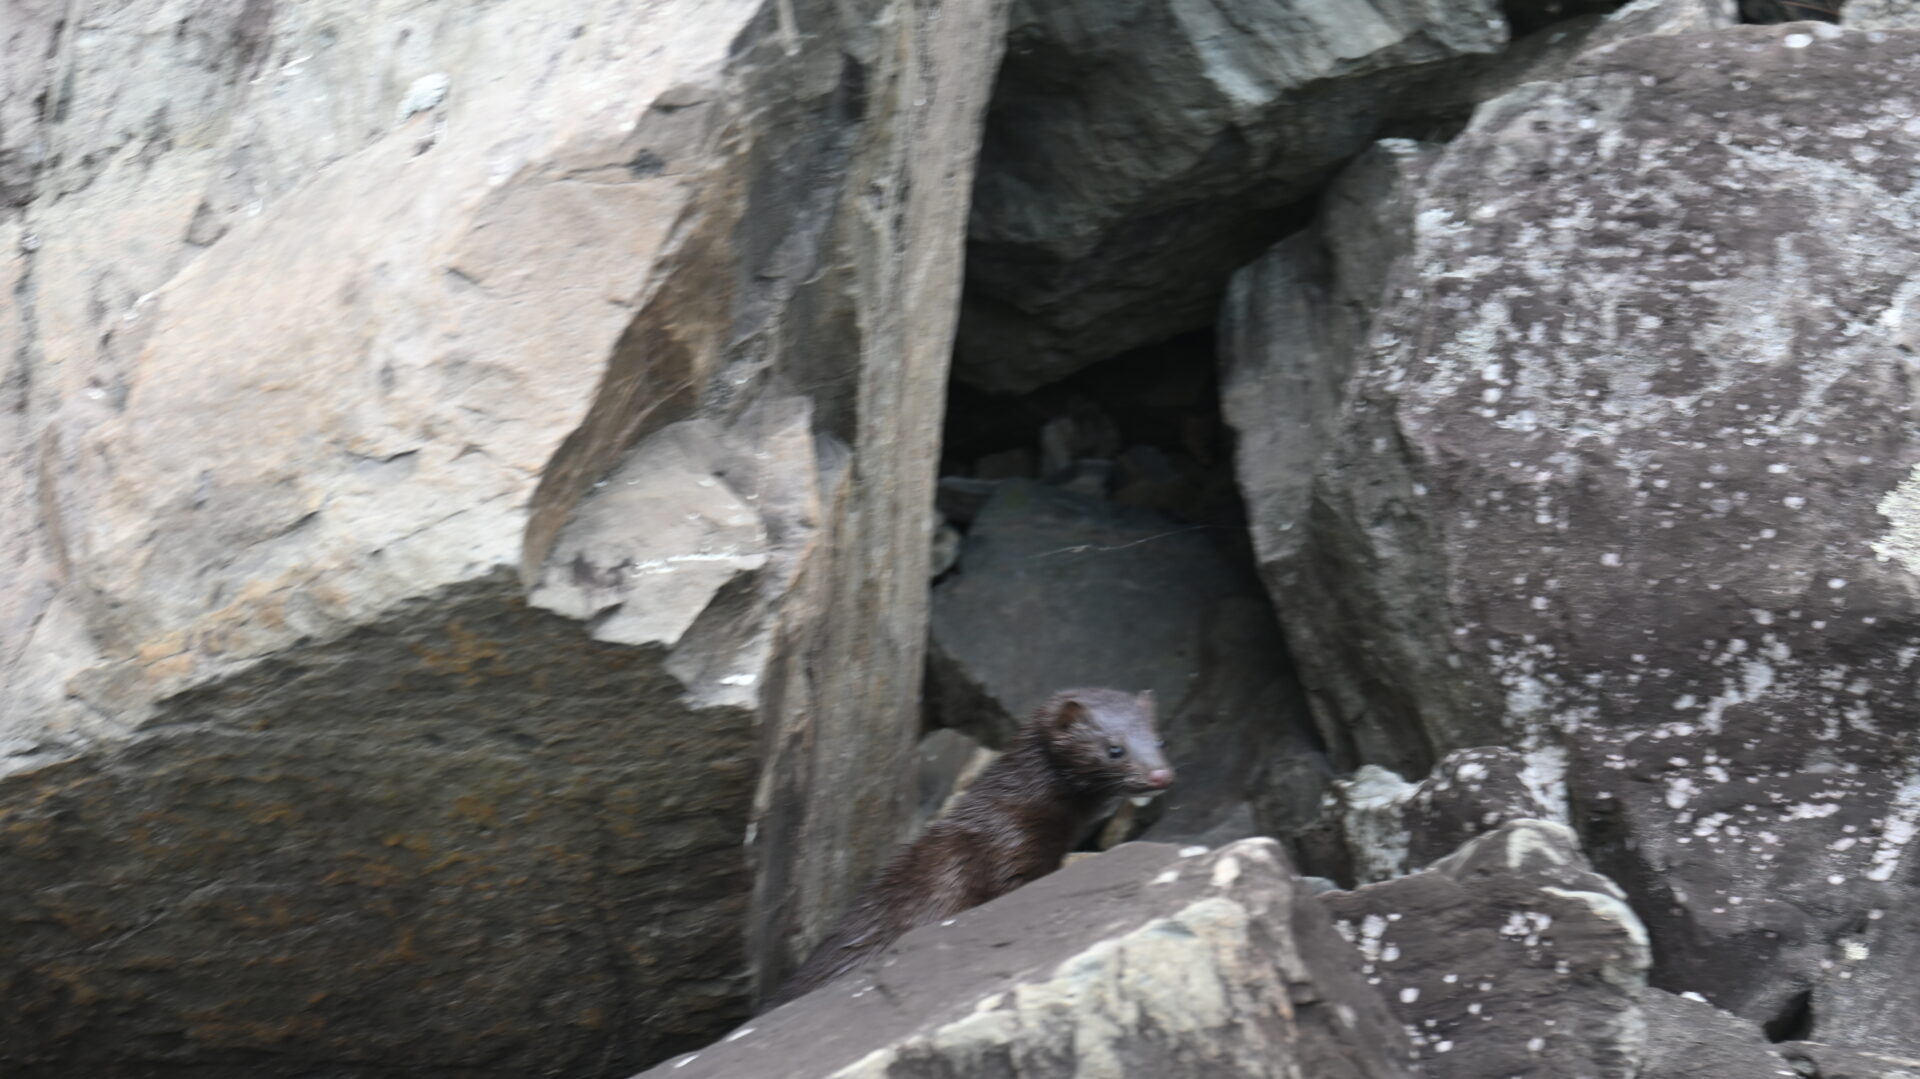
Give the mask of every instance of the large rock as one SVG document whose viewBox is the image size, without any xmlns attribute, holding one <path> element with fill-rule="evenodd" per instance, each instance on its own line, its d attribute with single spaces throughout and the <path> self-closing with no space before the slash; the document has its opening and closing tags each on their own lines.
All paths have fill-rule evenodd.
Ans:
<svg viewBox="0 0 1920 1079">
<path fill-rule="evenodd" d="M 11 1075 L 489 1071 L 614 1074 L 704 1038 L 743 1011 L 754 971 L 777 977 L 789 935 L 817 932 L 910 815 L 934 463 L 974 147 L 1001 36 L 994 0 L 548 4 L 139 3 L 92 9 L 13 3 L 0 42 L 0 191 L 25 207 L 3 223 L 0 398 L 0 911 L 0 1069 Z"/>
<path fill-rule="evenodd" d="M 1367 145 L 1419 67 L 1500 51 L 1508 35 L 1495 0 L 1388 0 L 1348 6 L 1301 2 L 1195 5 L 1159 0 L 1098 0 L 1064 3 L 1023 0 L 1015 5 L 976 188 L 968 256 L 969 289 L 956 364 L 958 378 L 1001 393 L 1028 390 L 1104 357 L 1208 323 L 1229 273 L 1293 227 L 1298 217 L 1278 211 L 1309 196 L 1344 160 Z"/>
<path fill-rule="evenodd" d="M 1684 32 L 1732 24 L 1730 0 L 1641 0 L 1604 16 L 1616 0 L 1372 0 L 1366 3 L 1244 2 L 1197 5 L 1173 0 L 1020 0 L 1013 9 L 1008 53 L 995 92 L 970 225 L 968 288 L 955 363 L 958 379 L 1000 393 L 1028 391 L 1103 358 L 1211 324 L 1231 272 L 1303 222 L 1307 203 L 1343 164 L 1387 131 L 1451 133 L 1478 103 L 1527 80 L 1554 76 L 1579 51 L 1636 34 Z M 1556 24 L 1511 43 L 1503 8 L 1520 31 Z"/>
<path fill-rule="evenodd" d="M 1920 38 L 1801 24 L 1632 40 L 1586 55 L 1563 81 L 1528 84 L 1493 102 L 1383 212 L 1410 225 L 1408 248 L 1375 296 L 1338 425 L 1301 511 L 1253 522 L 1289 636 L 1325 727 L 1347 732 L 1357 756 L 1414 776 L 1455 747 L 1506 744 L 1547 774 L 1562 769 L 1573 820 L 1602 868 L 1631 891 L 1656 943 L 1655 984 L 1695 992 L 1752 1022 L 1788 1022 L 1814 990 L 1811 1029 L 1912 1045 L 1912 1028 L 1838 983 L 1902 972 L 1909 947 L 1879 940 L 1843 964 L 1836 953 L 1871 916 L 1915 904 L 1916 760 L 1902 733 L 1915 724 L 1911 645 L 1920 622 L 1920 432 L 1909 375 L 1920 310 L 1920 254 L 1912 245 L 1920 137 L 1909 87 L 1920 70 Z M 1354 237 L 1364 251 L 1395 227 L 1388 222 Z M 1306 543 L 1284 534 L 1306 519 Z"/>
<path fill-rule="evenodd" d="M 909 1076 L 1142 1076 L 1379 1079 L 1407 1076 L 1408 1044 L 1376 991 L 1361 983 L 1357 959 L 1271 840 L 1254 838 L 1200 856 L 1163 844 L 1129 844 L 1084 860 L 981 907 L 907 934 L 876 968 L 860 971 L 753 1021 L 710 1047 L 662 1064 L 645 1075 L 676 1079 L 854 1079 Z"/>
<path fill-rule="evenodd" d="M 1646 932 L 1617 887 L 1588 867 L 1573 833 L 1562 824 L 1519 819 L 1474 840 L 1426 870 L 1352 891 L 1322 894 L 1342 934 L 1362 951 L 1369 982 L 1379 985 L 1417 1046 L 1426 1074 L 1434 1079 L 1577 1076 L 1599 1079 L 1635 1079 L 1645 1052 L 1645 1026 L 1639 1002 L 1649 964 Z"/>
<path fill-rule="evenodd" d="M 1471 840 L 1514 820 L 1565 818 L 1565 795 L 1549 777 L 1541 776 L 1523 756 L 1503 748 L 1481 748 L 1451 752 L 1426 779 L 1414 784 L 1377 765 L 1367 765 L 1332 783 L 1317 823 L 1336 846 L 1312 851 L 1306 870 L 1359 884 L 1387 880 L 1433 864 Z"/>
<path fill-rule="evenodd" d="M 1846 0 L 1840 10 L 1841 20 L 1845 26 L 1866 30 L 1907 30 L 1920 29 L 1920 11 L 1905 0 Z"/>
<path fill-rule="evenodd" d="M 1920 1060 L 1860 1051 L 1842 1046 L 1798 1041 L 1785 1043 L 1779 1047 L 1781 1054 L 1795 1066 L 1798 1074 L 1806 1079 L 1920 1079 Z"/>
<path fill-rule="evenodd" d="M 1801 1074 L 1768 1042 L 1760 1028 L 1717 1009 L 1702 1000 L 1648 988 L 1641 997 L 1647 1028 L 1646 1054 L 1639 1079 L 1802 1079 Z"/>
<path fill-rule="evenodd" d="M 1282 756 L 1315 756 L 1308 716 L 1272 613 L 1255 578 L 1211 529 L 1028 480 L 1005 481 L 974 518 L 956 572 L 937 585 L 932 602 L 928 694 L 934 720 L 999 745 L 1030 710 L 1062 687 L 1092 684 L 1153 691 L 1179 779 L 1163 800 L 1166 816 L 1154 838 L 1196 839 L 1237 817 L 1241 836 L 1253 831 L 1251 812 L 1241 813 L 1262 765 Z"/>
</svg>

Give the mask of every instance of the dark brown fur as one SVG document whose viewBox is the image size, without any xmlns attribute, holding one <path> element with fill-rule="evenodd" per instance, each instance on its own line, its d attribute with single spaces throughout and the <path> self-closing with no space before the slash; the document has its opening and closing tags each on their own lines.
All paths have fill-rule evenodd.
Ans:
<svg viewBox="0 0 1920 1079">
<path fill-rule="evenodd" d="M 1173 776 L 1163 754 L 1150 693 L 1135 695 L 1107 689 L 1078 689 L 1056 694 L 1022 726 L 1005 752 L 988 766 L 953 806 L 918 839 L 895 854 L 794 975 L 760 1005 L 763 1012 L 802 995 L 858 967 L 908 931 L 991 900 L 1058 868 L 1072 846 L 1125 796 L 1158 792 Z"/>
</svg>

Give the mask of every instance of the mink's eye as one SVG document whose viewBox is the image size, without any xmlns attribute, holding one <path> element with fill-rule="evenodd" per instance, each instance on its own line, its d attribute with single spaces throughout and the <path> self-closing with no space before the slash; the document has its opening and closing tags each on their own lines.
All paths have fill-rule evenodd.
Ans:
<svg viewBox="0 0 1920 1079">
<path fill-rule="evenodd" d="M 1167 744 L 1166 739 L 1162 738 L 1156 741 L 1156 747 L 1164 749 Z"/>
<path fill-rule="evenodd" d="M 1126 751 L 1125 747 L 1119 744 L 1110 744 L 1107 748 L 1107 755 L 1112 759 L 1120 759 L 1126 755 Z"/>
</svg>

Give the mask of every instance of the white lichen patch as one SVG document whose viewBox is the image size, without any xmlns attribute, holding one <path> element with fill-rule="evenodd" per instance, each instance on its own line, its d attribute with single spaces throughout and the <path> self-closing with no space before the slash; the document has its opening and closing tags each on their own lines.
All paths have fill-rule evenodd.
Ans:
<svg viewBox="0 0 1920 1079">
<path fill-rule="evenodd" d="M 1865 875 L 1870 880 L 1882 883 L 1891 879 L 1906 848 L 1920 830 L 1920 775 L 1910 776 L 1896 793 L 1871 859 L 1871 864 Z"/>
<path fill-rule="evenodd" d="M 1403 875 L 1407 870 L 1411 837 L 1405 826 L 1403 807 L 1416 794 L 1418 788 L 1390 770 L 1374 765 L 1362 765 L 1349 780 L 1337 783 L 1348 845 L 1354 853 L 1356 878 L 1359 883 L 1371 883 Z"/>
<path fill-rule="evenodd" d="M 1920 575 L 1920 465 L 1915 465 L 1909 475 L 1884 496 L 1876 507 L 1878 513 L 1889 520 L 1890 526 L 1885 534 L 1870 545 L 1879 561 L 1896 561 L 1911 574 Z"/>
</svg>

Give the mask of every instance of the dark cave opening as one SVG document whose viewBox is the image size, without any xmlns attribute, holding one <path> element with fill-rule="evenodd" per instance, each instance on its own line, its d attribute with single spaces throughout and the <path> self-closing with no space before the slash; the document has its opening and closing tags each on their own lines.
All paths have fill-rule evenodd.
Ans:
<svg viewBox="0 0 1920 1079">
<path fill-rule="evenodd" d="M 1796 994 L 1782 1008 L 1780 1013 L 1763 1025 L 1763 1031 L 1768 1041 L 1776 1043 L 1807 1040 L 1812 1033 L 1814 1018 L 1812 1003 L 1813 992 L 1809 989 Z"/>
<path fill-rule="evenodd" d="M 1138 814 L 1125 810 L 1081 845 L 1096 850 L 1130 838 L 1186 840 L 1205 830 L 1195 820 L 1205 819 L 1224 836 L 1288 833 L 1316 813 L 1329 766 L 1269 599 L 1260 584 L 1245 509 L 1234 473 L 1234 434 L 1222 416 L 1216 336 L 1208 327 L 1111 357 L 1026 394 L 996 395 L 957 381 L 950 383 L 936 504 L 959 562 L 938 570 L 935 593 L 921 787 L 923 820 L 952 786 L 966 756 L 952 748 L 950 727 L 981 734 L 954 715 L 952 664 L 942 664 L 942 597 L 969 569 L 965 553 L 993 548 L 999 533 L 968 543 L 985 506 L 1008 484 L 1032 484 L 1059 494 L 1067 513 L 1083 509 L 1090 536 L 1122 519 L 1132 529 L 1113 545 L 1067 543 L 1057 573 L 1037 578 L 1036 588 L 1061 590 L 1049 617 L 1064 623 L 1099 621 L 1107 606 L 1066 579 L 1120 547 L 1147 576 L 1160 549 L 1175 575 L 1197 549 L 1206 551 L 1192 581 L 1195 593 L 1211 595 L 1226 577 L 1239 582 L 1231 619 L 1262 623 L 1254 632 L 1265 651 L 1252 655 L 1198 639 L 1185 657 L 1195 689 L 1184 696 L 1161 693 L 1160 715 L 1189 799 L 1210 808 L 1187 813 L 1172 796 Z M 1073 651 L 1089 639 L 1083 632 L 1064 632 L 1039 647 L 1054 650 L 1061 669 L 1074 669 Z M 1177 591 L 1185 581 L 1157 579 L 1113 585 Z M 1258 691 L 1244 689 L 1249 665 L 1268 683 Z M 1230 806 L 1245 806 L 1229 826 Z M 1223 681 L 1243 688 L 1221 691 Z"/>
</svg>

